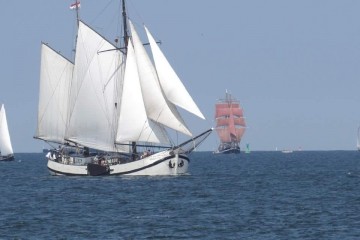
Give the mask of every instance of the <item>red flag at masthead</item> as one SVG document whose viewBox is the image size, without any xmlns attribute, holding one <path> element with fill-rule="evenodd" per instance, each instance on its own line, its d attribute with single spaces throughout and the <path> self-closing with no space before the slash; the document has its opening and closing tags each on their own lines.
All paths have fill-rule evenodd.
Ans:
<svg viewBox="0 0 360 240">
<path fill-rule="evenodd" d="M 70 9 L 75 9 L 80 8 L 80 1 L 76 1 L 76 2 L 70 5 Z"/>
</svg>

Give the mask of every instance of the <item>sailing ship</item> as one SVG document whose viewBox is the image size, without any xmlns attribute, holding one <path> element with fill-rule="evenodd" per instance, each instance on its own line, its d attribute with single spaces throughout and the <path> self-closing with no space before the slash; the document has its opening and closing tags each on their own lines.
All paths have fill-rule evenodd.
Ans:
<svg viewBox="0 0 360 240">
<path fill-rule="evenodd" d="M 124 37 L 113 44 L 93 29 L 81 19 L 77 19 L 78 27 L 77 31 L 74 62 L 68 59 L 43 42 L 41 45 L 41 64 L 37 130 L 34 137 L 56 147 L 46 154 L 48 169 L 52 175 L 66 175 L 93 176 L 100 175 L 175 175 L 187 173 L 190 161 L 189 154 L 208 137 L 213 129 L 209 129 L 194 137 L 179 112 L 177 106 L 205 120 L 203 115 L 158 46 L 148 29 L 144 27 L 149 43 L 142 43 L 133 24 L 127 16 L 125 1 L 121 1 L 123 29 Z M 169 131 L 173 131 L 190 136 L 189 140 L 177 145 L 172 143 Z M 148 55 L 145 45 L 150 45 L 153 59 Z M 74 4 L 78 16 L 79 4 Z"/>
<path fill-rule="evenodd" d="M 14 154 L 10 138 L 10 136 L 7 122 L 5 109 L 4 104 L 2 104 L 0 110 L 0 161 L 9 161 L 14 160 Z"/>
<path fill-rule="evenodd" d="M 239 145 L 242 137 L 245 131 L 246 127 L 245 119 L 243 115 L 243 110 L 241 106 L 239 101 L 232 97 L 232 95 L 226 91 L 225 99 L 220 99 L 215 105 L 215 117 L 216 125 L 215 129 L 217 133 L 220 140 L 220 144 L 218 148 L 214 153 L 240 153 L 240 147 Z"/>
</svg>

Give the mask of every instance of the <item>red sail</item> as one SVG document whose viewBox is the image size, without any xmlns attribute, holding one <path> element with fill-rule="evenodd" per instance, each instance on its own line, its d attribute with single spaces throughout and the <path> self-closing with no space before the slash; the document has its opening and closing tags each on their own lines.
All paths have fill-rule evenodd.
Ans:
<svg viewBox="0 0 360 240">
<path fill-rule="evenodd" d="M 234 121 L 235 125 L 243 127 L 247 126 L 246 125 L 245 120 L 242 116 L 241 118 L 234 118 Z"/>
<path fill-rule="evenodd" d="M 224 126 L 228 126 L 229 124 L 229 118 L 220 118 L 216 119 L 216 125 L 217 127 Z"/>
<path fill-rule="evenodd" d="M 216 128 L 217 133 L 222 143 L 223 142 L 231 142 L 229 130 L 227 129 L 222 129 Z"/>
<path fill-rule="evenodd" d="M 216 130 L 221 142 L 235 142 L 239 143 L 245 131 L 245 127 L 246 125 L 245 120 L 243 116 L 243 111 L 240 105 L 239 101 L 231 97 L 231 95 L 227 93 L 226 95 L 226 99 L 219 101 L 215 106 L 215 112 Z"/>
<path fill-rule="evenodd" d="M 243 117 L 243 111 L 240 107 L 239 105 L 238 108 L 232 108 L 233 115 L 237 117 Z"/>
</svg>

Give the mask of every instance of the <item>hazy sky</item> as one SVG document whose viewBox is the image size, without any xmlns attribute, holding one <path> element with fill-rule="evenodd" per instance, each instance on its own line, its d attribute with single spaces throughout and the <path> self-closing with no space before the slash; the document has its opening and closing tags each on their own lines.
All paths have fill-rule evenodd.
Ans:
<svg viewBox="0 0 360 240">
<path fill-rule="evenodd" d="M 248 142 L 253 150 L 296 149 L 300 147 L 304 150 L 355 150 L 357 129 L 360 124 L 360 0 L 225 0 L 221 1 L 207 0 L 184 0 L 180 1 L 158 0 L 128 0 L 129 14 L 138 28 L 144 22 L 156 39 L 162 41 L 162 49 L 207 119 L 203 122 L 189 115 L 184 115 L 191 130 L 196 134 L 214 126 L 214 105 L 217 99 L 223 97 L 227 88 L 243 105 L 248 127 L 241 143 L 242 148 Z M 74 42 L 75 12 L 68 9 L 73 0 L 35 0 L 31 1 L 8 1 L 0 10 L 1 46 L 0 63 L 0 102 L 5 104 L 14 152 L 39 152 L 45 144 L 41 141 L 33 139 L 37 123 L 37 114 L 41 40 L 71 59 Z M 119 2 L 112 0 L 81 0 L 81 18 L 100 33 L 112 41 L 117 35 Z M 198 150 L 215 150 L 219 142 L 215 131 Z"/>
</svg>

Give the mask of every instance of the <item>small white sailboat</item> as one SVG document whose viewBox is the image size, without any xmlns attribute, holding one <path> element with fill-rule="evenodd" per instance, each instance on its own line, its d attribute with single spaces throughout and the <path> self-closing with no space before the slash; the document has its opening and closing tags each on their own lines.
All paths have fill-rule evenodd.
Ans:
<svg viewBox="0 0 360 240">
<path fill-rule="evenodd" d="M 213 130 L 209 129 L 194 138 L 175 106 L 178 106 L 203 119 L 204 117 L 161 51 L 147 28 L 145 30 L 151 49 L 153 60 L 151 60 L 132 23 L 127 17 L 124 0 L 122 2 L 124 30 L 123 45 L 119 47 L 111 43 L 84 22 L 78 19 L 78 28 L 75 61 L 68 60 L 46 44 L 42 44 L 41 53 L 40 91 L 38 113 L 38 125 L 35 138 L 60 146 L 47 154 L 49 171 L 56 175 L 172 175 L 187 173 L 190 160 L 188 156 Z M 179 145 L 173 145 L 167 132 L 167 127 L 192 138 Z M 139 149 L 144 150 L 144 154 L 139 154 Z M 78 4 L 75 7 L 78 12 Z"/>
<path fill-rule="evenodd" d="M 1 105 L 0 114 L 0 161 L 9 161 L 14 160 L 14 154 L 10 138 L 10 136 L 7 122 L 5 109 L 4 104 Z"/>
</svg>

